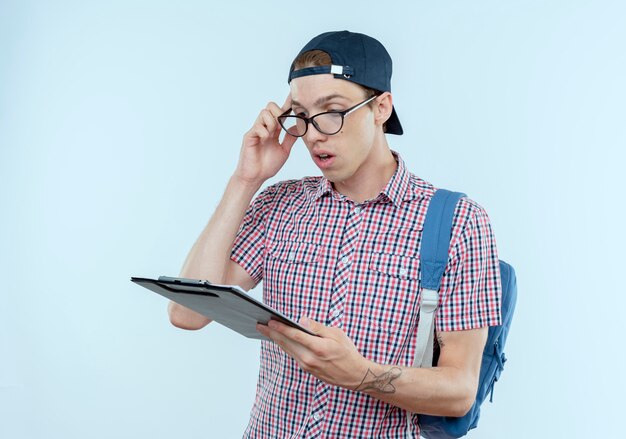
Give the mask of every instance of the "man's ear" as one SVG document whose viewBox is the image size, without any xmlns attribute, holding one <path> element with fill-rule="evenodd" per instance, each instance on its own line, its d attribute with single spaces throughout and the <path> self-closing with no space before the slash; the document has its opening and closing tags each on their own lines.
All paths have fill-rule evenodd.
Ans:
<svg viewBox="0 0 626 439">
<path fill-rule="evenodd" d="M 392 96 L 390 92 L 385 92 L 380 95 L 374 100 L 375 104 L 374 108 L 375 110 L 375 122 L 376 124 L 384 127 L 385 123 L 389 118 L 392 112 L 393 104 Z"/>
</svg>

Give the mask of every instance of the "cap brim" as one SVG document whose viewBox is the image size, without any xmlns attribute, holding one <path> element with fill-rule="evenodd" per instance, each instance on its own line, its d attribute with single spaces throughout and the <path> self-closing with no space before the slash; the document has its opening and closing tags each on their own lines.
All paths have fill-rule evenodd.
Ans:
<svg viewBox="0 0 626 439">
<path fill-rule="evenodd" d="M 386 133 L 390 134 L 403 135 L 403 130 L 396 112 L 395 107 L 392 107 L 392 112 L 389 118 L 386 122 Z"/>
</svg>

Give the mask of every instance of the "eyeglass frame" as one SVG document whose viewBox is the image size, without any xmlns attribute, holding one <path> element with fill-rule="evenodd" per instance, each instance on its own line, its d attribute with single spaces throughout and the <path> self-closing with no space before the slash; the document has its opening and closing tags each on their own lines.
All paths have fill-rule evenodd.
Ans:
<svg viewBox="0 0 626 439">
<path fill-rule="evenodd" d="M 277 119 L 282 129 L 288 134 L 294 137 L 303 137 L 308 131 L 309 124 L 313 125 L 317 131 L 325 135 L 335 135 L 340 132 L 343 127 L 345 116 L 361 108 L 382 94 L 375 94 L 367 99 L 345 110 L 340 111 L 334 110 L 319 113 L 310 117 L 306 117 L 298 115 L 288 115 L 293 110 L 290 108 L 276 118 Z M 337 131 L 331 134 L 322 131 L 314 120 L 317 117 L 328 113 L 341 115 L 341 124 Z M 303 134 L 297 136 L 289 132 L 280 119 L 280 118 L 289 116 L 287 117 L 299 118 L 305 122 L 305 129 Z"/>
</svg>

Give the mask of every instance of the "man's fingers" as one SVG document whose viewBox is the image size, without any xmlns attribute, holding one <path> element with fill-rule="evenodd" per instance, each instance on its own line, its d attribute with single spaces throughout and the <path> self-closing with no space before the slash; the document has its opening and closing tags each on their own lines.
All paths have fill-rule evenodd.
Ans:
<svg viewBox="0 0 626 439">
<path fill-rule="evenodd" d="M 326 337 L 330 336 L 332 332 L 332 328 L 326 326 L 306 316 L 301 318 L 299 323 L 304 327 L 308 329 L 312 332 L 319 336 Z"/>
<path fill-rule="evenodd" d="M 271 329 L 277 332 L 289 340 L 305 347 L 308 349 L 315 349 L 319 347 L 318 344 L 321 340 L 314 336 L 308 334 L 301 330 L 275 321 L 271 321 L 268 325 Z"/>
<path fill-rule="evenodd" d="M 263 110 L 260 115 L 262 124 L 266 127 L 268 132 L 273 134 L 276 130 L 278 123 L 278 122 L 271 112 L 267 110 Z"/>
<path fill-rule="evenodd" d="M 259 138 L 260 141 L 263 142 L 269 138 L 270 134 L 266 127 L 262 126 L 259 126 L 254 129 L 254 135 Z"/>
<path fill-rule="evenodd" d="M 299 139 L 298 138 L 292 135 L 286 133 L 281 144 L 281 147 L 285 150 L 290 151 L 295 142 Z M 294 130 L 290 132 L 295 132 L 295 126 L 292 127 L 288 129 L 290 130 Z"/>
<path fill-rule="evenodd" d="M 272 102 L 269 102 L 266 107 L 266 110 L 270 111 L 270 112 L 274 117 L 275 118 L 279 116 L 291 108 L 292 101 L 291 100 L 291 95 L 289 94 L 281 108 L 276 103 Z"/>
<path fill-rule="evenodd" d="M 268 337 L 278 345 L 293 358 L 297 360 L 300 355 L 308 349 L 304 346 L 286 335 L 273 324 L 266 325 L 257 324 L 257 330 L 262 334 Z"/>
<path fill-rule="evenodd" d="M 280 107 L 274 102 L 269 102 L 264 110 L 268 110 L 274 118 L 276 118 L 285 112 L 291 105 L 290 101 L 288 105 L 285 109 L 284 109 Z"/>
<path fill-rule="evenodd" d="M 285 112 L 286 111 L 291 108 L 292 102 L 291 94 L 289 93 L 284 103 L 281 107 L 281 113 Z"/>
</svg>

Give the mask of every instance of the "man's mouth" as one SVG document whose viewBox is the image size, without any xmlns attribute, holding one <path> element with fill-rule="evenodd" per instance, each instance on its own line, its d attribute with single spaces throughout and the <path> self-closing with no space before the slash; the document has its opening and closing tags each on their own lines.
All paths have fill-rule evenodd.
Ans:
<svg viewBox="0 0 626 439">
<path fill-rule="evenodd" d="M 333 165 L 335 158 L 335 156 L 331 154 L 325 153 L 317 153 L 319 154 L 314 154 L 313 157 L 315 162 L 320 168 L 325 169 Z"/>
</svg>

